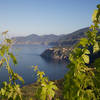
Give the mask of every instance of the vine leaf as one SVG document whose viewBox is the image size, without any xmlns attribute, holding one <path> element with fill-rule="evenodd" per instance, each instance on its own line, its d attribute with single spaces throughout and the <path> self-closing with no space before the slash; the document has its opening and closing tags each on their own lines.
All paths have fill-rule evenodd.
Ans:
<svg viewBox="0 0 100 100">
<path fill-rule="evenodd" d="M 89 50 L 85 50 L 84 54 L 82 55 L 82 59 L 83 58 L 85 63 L 89 64 L 89 60 L 90 62 L 89 57 L 88 55 L 90 54 Z"/>
<path fill-rule="evenodd" d="M 24 81 L 23 78 L 16 73 L 15 76 L 16 74 L 17 79 L 19 79 L 24 85 Z"/>
<path fill-rule="evenodd" d="M 9 53 L 10 56 L 14 64 L 16 65 L 17 63 L 16 57 L 11 53 Z"/>
<path fill-rule="evenodd" d="M 88 44 L 88 39 L 86 38 L 82 38 L 80 41 L 80 45 L 82 45 L 83 47 L 87 46 L 85 45 Z"/>
<path fill-rule="evenodd" d="M 97 52 L 98 50 L 99 52 L 99 47 L 98 42 L 96 42 L 93 48 L 93 53 Z"/>
<path fill-rule="evenodd" d="M 94 12 L 92 16 L 92 21 L 95 22 L 97 21 L 97 16 L 98 10 L 94 10 Z"/>
</svg>

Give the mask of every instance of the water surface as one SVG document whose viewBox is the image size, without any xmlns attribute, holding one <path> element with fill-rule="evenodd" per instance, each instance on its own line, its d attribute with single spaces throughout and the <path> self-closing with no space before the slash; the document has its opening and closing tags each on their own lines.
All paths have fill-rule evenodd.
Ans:
<svg viewBox="0 0 100 100">
<path fill-rule="evenodd" d="M 17 46 L 13 46 L 13 50 L 16 57 L 18 61 L 18 64 L 14 67 L 13 65 L 12 68 L 13 70 L 23 77 L 24 81 L 25 81 L 25 85 L 28 84 L 30 84 L 36 81 L 36 76 L 34 72 L 33 71 L 32 65 L 37 65 L 41 71 L 44 71 L 46 75 L 47 75 L 50 80 L 55 80 L 63 78 L 67 70 L 66 65 L 65 63 L 60 62 L 50 61 L 43 59 L 40 55 L 44 50 L 50 47 L 51 46 L 37 45 L 15 45 Z M 8 80 L 8 76 L 7 71 L 5 68 L 6 67 L 4 67 L 0 69 L 0 85 L 3 81 L 7 81 Z"/>
</svg>

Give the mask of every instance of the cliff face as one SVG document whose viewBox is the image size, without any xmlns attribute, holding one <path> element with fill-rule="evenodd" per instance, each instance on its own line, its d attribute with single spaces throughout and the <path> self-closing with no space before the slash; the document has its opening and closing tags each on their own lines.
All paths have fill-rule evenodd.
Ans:
<svg viewBox="0 0 100 100">
<path fill-rule="evenodd" d="M 64 61 L 68 61 L 68 57 L 70 52 L 71 52 L 71 49 L 70 48 L 60 47 L 55 47 L 57 48 L 53 47 L 55 48 L 50 48 L 44 51 L 41 55 L 43 58 L 53 60 L 51 59 L 55 60 Z"/>
</svg>

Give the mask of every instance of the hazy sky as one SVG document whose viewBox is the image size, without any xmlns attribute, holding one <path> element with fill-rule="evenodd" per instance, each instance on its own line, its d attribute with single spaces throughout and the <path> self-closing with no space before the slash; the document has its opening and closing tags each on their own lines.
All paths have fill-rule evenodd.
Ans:
<svg viewBox="0 0 100 100">
<path fill-rule="evenodd" d="M 91 23 L 91 16 L 93 12 L 94 9 L 96 9 L 96 5 L 100 3 L 100 0 L 0 0 L 0 32 L 5 31 L 3 30 L 8 30 L 11 35 L 16 36 L 20 36 L 32 34 L 32 33 L 44 35 L 42 34 L 65 34 L 70 33 L 78 29 L 86 27 L 90 25 Z"/>
</svg>

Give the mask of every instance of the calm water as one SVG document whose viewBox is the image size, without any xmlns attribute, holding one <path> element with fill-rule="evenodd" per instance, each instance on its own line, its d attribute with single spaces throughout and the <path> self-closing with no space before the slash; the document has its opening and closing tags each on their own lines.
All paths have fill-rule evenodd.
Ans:
<svg viewBox="0 0 100 100">
<path fill-rule="evenodd" d="M 42 58 L 40 55 L 45 49 L 49 48 L 49 46 L 39 45 L 23 45 L 21 46 L 15 46 L 13 47 L 14 53 L 18 61 L 18 62 L 17 66 L 13 67 L 15 66 L 12 67 L 13 70 L 23 77 L 24 81 L 25 81 L 25 85 L 28 84 L 32 83 L 36 81 L 36 76 L 34 72 L 33 71 L 32 65 L 38 65 L 39 69 L 42 71 L 44 71 L 51 81 L 52 80 L 59 79 L 63 78 L 67 70 L 66 65 L 65 63 L 58 62 L 48 61 Z M 3 81 L 7 81 L 8 77 L 7 70 L 6 71 L 5 67 L 4 67 L 0 69 L 0 85 Z"/>
</svg>

